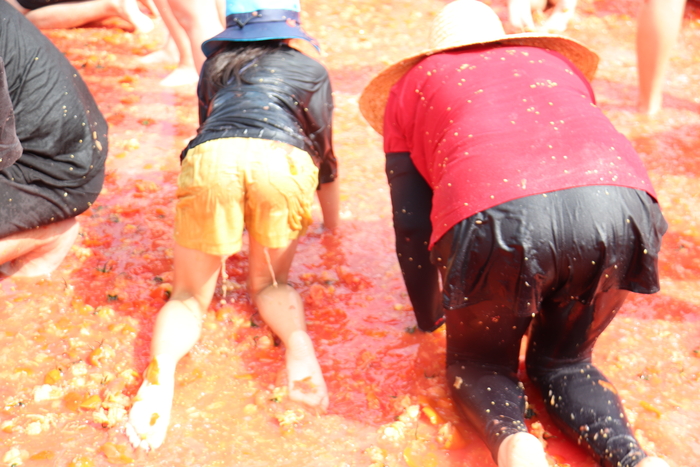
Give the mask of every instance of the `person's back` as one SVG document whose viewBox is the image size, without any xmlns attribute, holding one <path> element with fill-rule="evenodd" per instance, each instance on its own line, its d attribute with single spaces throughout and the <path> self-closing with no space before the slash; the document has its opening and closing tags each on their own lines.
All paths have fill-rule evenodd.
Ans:
<svg viewBox="0 0 700 467">
<path fill-rule="evenodd" d="M 457 221 L 511 199 L 557 190 L 589 185 L 611 185 L 638 188 L 654 193 L 644 167 L 629 141 L 618 132 L 595 104 L 593 92 L 586 78 L 560 53 L 535 47 L 511 46 L 450 51 L 429 56 L 404 75 L 392 89 L 387 106 L 384 127 L 384 149 L 386 153 L 410 152 L 412 161 L 434 191 L 432 244 Z"/>
<path fill-rule="evenodd" d="M 3 21 L 0 30 L 0 55 L 3 59 L 16 120 L 16 131 L 25 152 L 23 160 L 36 171 L 36 176 L 49 183 L 60 175 L 74 179 L 72 186 L 80 185 L 93 177 L 100 171 L 107 154 L 107 125 L 87 87 L 75 69 L 52 43 L 13 8 L 4 2 L 0 2 L 0 17 Z M 47 159 L 59 162 L 70 162 L 70 170 L 59 165 L 52 166 L 52 170 L 40 168 Z"/>
<path fill-rule="evenodd" d="M 53 44 L 20 13 L 3 1 L 0 5 L 0 57 L 4 63 L 7 85 L 6 92 L 11 102 L 15 133 L 22 146 L 22 156 L 14 162 L 0 155 L 0 197 L 7 201 L 0 205 L 0 271 L 7 275 L 41 275 L 55 269 L 68 251 L 78 231 L 75 217 L 89 208 L 101 190 L 107 153 L 107 125 L 87 87 L 76 70 Z"/>
<path fill-rule="evenodd" d="M 279 44 L 242 71 L 240 80 L 233 77 L 224 77 L 227 84 L 222 86 L 211 83 L 213 60 L 205 62 L 198 90 L 200 123 L 197 136 L 189 144 L 187 150 L 211 139 L 227 137 L 248 137 L 274 140 L 290 144 L 309 153 L 320 170 L 320 184 L 331 182 L 335 177 L 337 165 L 332 150 L 332 132 L 331 119 L 333 108 L 330 83 L 327 71 L 319 62 L 284 44 Z"/>
</svg>

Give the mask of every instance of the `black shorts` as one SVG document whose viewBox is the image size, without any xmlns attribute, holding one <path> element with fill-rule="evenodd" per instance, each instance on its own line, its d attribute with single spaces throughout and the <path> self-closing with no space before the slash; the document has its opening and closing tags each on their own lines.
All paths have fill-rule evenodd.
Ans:
<svg viewBox="0 0 700 467">
<path fill-rule="evenodd" d="M 29 10 L 34 10 L 42 7 L 76 0 L 17 0 L 20 6 Z"/>
<path fill-rule="evenodd" d="M 13 234 L 74 217 L 87 210 L 97 198 L 102 188 L 104 177 L 104 167 L 82 186 L 60 186 L 66 182 L 57 180 L 55 184 L 48 183 L 46 179 L 38 180 L 31 177 L 31 171 L 21 165 L 21 159 L 14 164 L 0 171 L 0 232 L 0 239 Z"/>
<path fill-rule="evenodd" d="M 576 299 L 587 303 L 601 290 L 620 289 L 649 294 L 659 291 L 657 262 L 662 236 L 668 227 L 655 200 L 645 192 L 629 188 L 610 186 L 590 186 L 569 189 L 513 200 L 476 214 L 458 223 L 436 243 L 431 253 L 431 261 L 438 265 L 443 278 L 443 306 L 448 309 L 457 309 L 496 297 L 520 317 L 536 313 L 543 298 Z"/>
</svg>

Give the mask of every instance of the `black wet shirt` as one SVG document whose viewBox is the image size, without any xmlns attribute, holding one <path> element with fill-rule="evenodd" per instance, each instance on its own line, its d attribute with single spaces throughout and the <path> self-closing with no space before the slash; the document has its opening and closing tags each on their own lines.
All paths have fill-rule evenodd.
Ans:
<svg viewBox="0 0 700 467">
<path fill-rule="evenodd" d="M 87 87 L 78 73 L 61 52 L 33 25 L 20 13 L 4 1 L 0 1 L 0 56 L 4 61 L 7 84 L 15 119 L 15 130 L 23 149 L 23 154 L 15 164 L 21 169 L 24 180 L 31 182 L 40 182 L 53 187 L 81 187 L 101 171 L 107 154 L 107 125 Z"/>
<path fill-rule="evenodd" d="M 333 107 L 332 92 L 328 73 L 322 64 L 286 45 L 277 50 L 263 56 L 247 69 L 244 75 L 246 82 L 233 82 L 218 90 L 212 88 L 206 79 L 209 61 L 205 62 L 198 89 L 200 126 L 198 134 L 188 145 L 182 156 L 190 149 L 209 140 L 233 137 L 244 137 L 268 139 L 286 143 L 308 152 L 319 169 L 319 183 L 331 182 L 336 179 L 337 165 L 332 146 L 332 115 Z"/>
</svg>

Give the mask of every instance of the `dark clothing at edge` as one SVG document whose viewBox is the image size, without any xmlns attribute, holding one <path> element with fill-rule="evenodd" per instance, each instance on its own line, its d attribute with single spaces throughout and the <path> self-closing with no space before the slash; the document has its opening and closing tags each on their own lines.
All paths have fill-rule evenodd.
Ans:
<svg viewBox="0 0 700 467">
<path fill-rule="evenodd" d="M 104 175 L 104 164 L 108 151 L 107 125 L 84 81 L 62 53 L 32 24 L 19 12 L 6 2 L 0 0 L 0 57 L 4 63 L 6 90 L 11 106 L 3 105 L 3 132 L 10 131 L 8 115 L 14 116 L 14 132 L 22 147 L 21 157 L 17 158 L 16 146 L 11 143 L 0 147 L 7 155 L 0 156 L 0 237 L 73 217 L 87 210 L 99 193 Z M 2 143 L 11 136 L 2 134 Z"/>
</svg>

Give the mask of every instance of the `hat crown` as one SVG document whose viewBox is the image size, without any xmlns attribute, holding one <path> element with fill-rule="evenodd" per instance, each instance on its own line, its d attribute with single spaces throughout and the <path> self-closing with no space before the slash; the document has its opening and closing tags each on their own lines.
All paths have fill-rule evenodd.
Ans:
<svg viewBox="0 0 700 467">
<path fill-rule="evenodd" d="M 299 0 L 226 0 L 226 15 L 245 13 L 249 13 L 254 11 L 278 9 L 279 10 L 289 10 L 299 12 L 301 9 Z"/>
<path fill-rule="evenodd" d="M 488 5 L 476 0 L 457 0 L 446 5 L 433 21 L 430 37 L 431 49 L 443 49 L 498 40 L 505 37 L 505 32 L 498 16 Z"/>
</svg>

